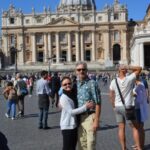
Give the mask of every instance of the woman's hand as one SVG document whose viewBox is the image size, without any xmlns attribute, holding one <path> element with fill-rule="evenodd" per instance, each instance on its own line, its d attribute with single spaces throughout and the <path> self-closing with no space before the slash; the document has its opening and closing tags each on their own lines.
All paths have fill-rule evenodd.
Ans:
<svg viewBox="0 0 150 150">
<path fill-rule="evenodd" d="M 95 107 L 95 105 L 93 101 L 90 101 L 86 102 L 86 107 L 87 109 L 91 109 Z"/>
</svg>

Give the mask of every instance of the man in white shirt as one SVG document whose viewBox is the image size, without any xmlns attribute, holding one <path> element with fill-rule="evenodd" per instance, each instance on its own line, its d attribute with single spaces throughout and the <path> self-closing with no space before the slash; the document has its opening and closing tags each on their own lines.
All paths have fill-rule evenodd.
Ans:
<svg viewBox="0 0 150 150">
<path fill-rule="evenodd" d="M 50 129 L 50 127 L 48 127 L 48 114 L 50 101 L 49 103 L 49 97 L 51 94 L 51 90 L 48 85 L 47 76 L 48 78 L 48 72 L 44 70 L 41 73 L 41 80 L 40 78 L 37 82 L 36 90 L 38 97 L 38 102 L 39 112 L 40 110 L 39 115 L 39 127 L 37 128 L 42 129 Z"/>
<path fill-rule="evenodd" d="M 135 66 L 130 66 L 120 65 L 118 71 L 119 71 L 118 74 L 117 80 L 122 96 L 124 100 L 125 106 L 123 105 L 117 86 L 115 79 L 113 80 L 112 81 L 110 85 L 110 100 L 112 104 L 116 116 L 116 120 L 118 124 L 118 135 L 122 150 L 126 150 L 126 146 L 125 131 L 125 123 L 126 119 L 125 112 L 125 107 L 127 108 L 131 106 L 134 106 L 133 90 L 133 86 L 135 82 L 136 76 L 139 75 L 142 69 L 141 67 Z M 137 150 L 141 150 L 141 148 L 139 140 L 139 134 L 137 128 L 137 124 L 134 117 L 133 119 L 127 120 L 131 122 L 130 123 L 131 129 L 132 127 L 134 141 L 137 147 Z M 127 71 L 127 70 L 131 70 L 134 72 L 126 77 Z"/>
</svg>

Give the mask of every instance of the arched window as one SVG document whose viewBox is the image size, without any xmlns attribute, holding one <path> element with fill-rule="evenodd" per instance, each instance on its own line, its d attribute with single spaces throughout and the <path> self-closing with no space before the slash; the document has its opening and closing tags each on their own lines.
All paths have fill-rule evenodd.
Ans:
<svg viewBox="0 0 150 150">
<path fill-rule="evenodd" d="M 120 61 L 121 59 L 121 52 L 120 45 L 119 44 L 115 44 L 113 47 L 113 61 Z"/>
</svg>

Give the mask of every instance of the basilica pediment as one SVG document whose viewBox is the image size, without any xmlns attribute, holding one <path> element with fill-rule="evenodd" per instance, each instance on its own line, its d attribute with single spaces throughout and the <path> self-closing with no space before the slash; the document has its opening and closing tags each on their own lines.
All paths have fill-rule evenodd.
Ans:
<svg viewBox="0 0 150 150">
<path fill-rule="evenodd" d="M 50 22 L 46 25 L 55 26 L 53 25 L 57 26 L 61 26 L 60 25 L 62 26 L 73 25 L 78 25 L 78 22 L 75 21 L 70 18 L 69 20 L 69 18 L 61 17 L 59 18 L 50 20 L 52 21 Z"/>
</svg>

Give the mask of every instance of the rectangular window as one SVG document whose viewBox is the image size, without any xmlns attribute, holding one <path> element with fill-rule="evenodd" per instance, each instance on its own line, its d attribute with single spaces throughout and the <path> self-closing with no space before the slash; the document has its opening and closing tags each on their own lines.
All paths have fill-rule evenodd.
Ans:
<svg viewBox="0 0 150 150">
<path fill-rule="evenodd" d="M 75 42 L 75 34 L 73 33 L 71 33 L 71 41 L 74 42 Z"/>
<path fill-rule="evenodd" d="M 55 18 L 52 18 L 51 21 L 54 22 L 55 20 Z"/>
<path fill-rule="evenodd" d="M 88 16 L 84 17 L 84 19 L 85 21 L 89 21 L 91 19 L 89 18 L 91 17 Z"/>
<path fill-rule="evenodd" d="M 43 35 L 42 34 L 38 34 L 37 36 L 36 34 L 36 43 L 41 44 L 45 43 L 44 42 L 43 39 Z"/>
<path fill-rule="evenodd" d="M 119 31 L 114 31 L 114 41 L 117 41 L 117 43 L 120 39 L 120 35 Z"/>
<path fill-rule="evenodd" d="M 15 19 L 14 18 L 10 18 L 10 24 L 14 24 L 15 23 Z"/>
<path fill-rule="evenodd" d="M 67 61 L 67 51 L 64 50 L 64 52 L 63 50 L 61 55 L 62 61 L 61 59 L 62 62 Z"/>
<path fill-rule="evenodd" d="M 37 21 L 37 23 L 42 23 L 42 19 L 40 18 L 38 18 Z"/>
<path fill-rule="evenodd" d="M 27 18 L 25 21 L 26 24 L 29 24 L 30 22 L 29 18 L 28 20 Z"/>
<path fill-rule="evenodd" d="M 30 43 L 30 39 L 29 36 L 26 36 L 26 43 L 29 44 Z"/>
<path fill-rule="evenodd" d="M 119 20 L 119 14 L 117 13 L 115 14 L 114 15 L 114 20 Z"/>
<path fill-rule="evenodd" d="M 70 19 L 74 21 L 76 19 L 74 17 L 70 17 L 72 18 Z"/>
<path fill-rule="evenodd" d="M 85 60 L 87 61 L 91 61 L 91 51 L 90 50 L 86 50 L 85 53 Z"/>
<path fill-rule="evenodd" d="M 102 41 L 102 37 L 101 33 L 97 36 L 99 36 L 99 41 Z"/>
<path fill-rule="evenodd" d="M 16 36 L 12 35 L 10 37 L 10 44 L 15 46 L 15 37 Z"/>
<path fill-rule="evenodd" d="M 85 32 L 84 35 L 84 42 L 91 43 L 92 39 L 91 38 L 91 33 L 87 32 Z"/>
<path fill-rule="evenodd" d="M 60 42 L 65 42 L 66 44 L 67 40 L 66 33 L 60 33 L 59 38 L 60 38 Z"/>
<path fill-rule="evenodd" d="M 31 52 L 29 51 L 27 51 L 26 54 L 26 61 L 30 61 L 31 59 L 30 60 L 31 56 Z"/>
<path fill-rule="evenodd" d="M 102 16 L 99 16 L 98 19 L 98 21 L 102 21 Z"/>
<path fill-rule="evenodd" d="M 56 42 L 56 38 L 55 33 L 52 33 L 51 37 L 52 37 L 51 39 L 53 44 L 54 43 Z"/>
<path fill-rule="evenodd" d="M 43 62 L 44 58 L 44 53 L 45 52 L 42 51 L 38 52 L 37 56 L 38 55 L 37 61 L 39 62 Z"/>
</svg>

